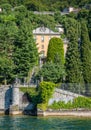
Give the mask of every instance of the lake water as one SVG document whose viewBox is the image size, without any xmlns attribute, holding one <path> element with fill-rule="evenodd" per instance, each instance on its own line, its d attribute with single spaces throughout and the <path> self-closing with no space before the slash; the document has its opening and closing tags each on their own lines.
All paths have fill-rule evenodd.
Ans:
<svg viewBox="0 0 91 130">
<path fill-rule="evenodd" d="M 0 130 L 91 130 L 91 118 L 81 118 L 65 117 L 47 117 L 41 118 L 43 117 L 38 117 L 22 116 L 0 116 Z"/>
</svg>

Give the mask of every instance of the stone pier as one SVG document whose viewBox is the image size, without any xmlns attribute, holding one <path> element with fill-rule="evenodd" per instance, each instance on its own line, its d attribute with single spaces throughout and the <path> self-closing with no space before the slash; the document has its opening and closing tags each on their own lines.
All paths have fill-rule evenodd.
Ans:
<svg viewBox="0 0 91 130">
<path fill-rule="evenodd" d="M 22 113 L 19 109 L 19 103 L 20 105 L 19 101 L 20 99 L 19 94 L 20 96 L 19 91 L 19 85 L 18 84 L 14 84 L 12 88 L 12 105 L 10 107 L 10 114 L 13 115 L 22 114 Z"/>
</svg>

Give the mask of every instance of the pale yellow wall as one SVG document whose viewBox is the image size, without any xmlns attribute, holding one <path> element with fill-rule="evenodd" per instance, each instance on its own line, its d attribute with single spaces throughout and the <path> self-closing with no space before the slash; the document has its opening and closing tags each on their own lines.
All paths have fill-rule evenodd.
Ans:
<svg viewBox="0 0 91 130">
<path fill-rule="evenodd" d="M 36 44 L 38 49 L 38 53 L 41 53 L 39 52 L 44 51 L 44 56 L 47 56 L 47 52 L 49 41 L 52 37 L 56 37 L 60 38 L 60 35 L 34 35 L 34 36 L 36 40 Z M 64 44 L 64 53 L 66 53 L 67 48 L 67 44 Z M 44 37 L 44 42 L 41 41 L 42 37 Z M 41 47 L 44 46 L 44 48 Z"/>
<path fill-rule="evenodd" d="M 68 45 L 66 44 L 68 43 L 64 43 L 64 57 L 66 54 Z"/>
</svg>

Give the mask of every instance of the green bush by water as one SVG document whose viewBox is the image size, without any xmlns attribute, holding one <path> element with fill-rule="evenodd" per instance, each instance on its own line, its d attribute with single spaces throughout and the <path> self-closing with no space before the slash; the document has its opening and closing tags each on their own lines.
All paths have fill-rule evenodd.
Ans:
<svg viewBox="0 0 91 130">
<path fill-rule="evenodd" d="M 64 101 L 55 102 L 51 105 L 47 108 L 49 108 L 58 110 L 59 109 L 75 109 L 76 108 L 77 109 L 78 108 L 91 109 L 91 98 L 83 97 L 78 97 L 74 99 L 73 102 L 68 101 L 70 102 L 67 103 L 63 102 Z"/>
</svg>

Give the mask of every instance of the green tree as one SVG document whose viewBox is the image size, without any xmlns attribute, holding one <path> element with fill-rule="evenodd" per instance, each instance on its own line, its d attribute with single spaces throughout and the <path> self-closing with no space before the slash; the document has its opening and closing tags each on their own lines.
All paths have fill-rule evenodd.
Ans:
<svg viewBox="0 0 91 130">
<path fill-rule="evenodd" d="M 13 12 L 15 16 L 17 25 L 19 26 L 25 17 L 27 17 L 27 14 L 28 12 L 25 6 L 21 5 L 19 6 L 18 6 L 14 8 L 14 12 Z"/>
<path fill-rule="evenodd" d="M 84 80 L 86 85 L 86 89 L 87 93 L 89 92 L 91 88 L 90 85 L 87 84 L 91 83 L 91 43 L 89 39 L 88 31 L 85 21 L 82 21 L 81 24 L 81 53 L 82 67 Z"/>
<path fill-rule="evenodd" d="M 2 4 L 6 3 L 10 4 L 14 7 L 20 5 L 25 5 L 28 9 L 29 10 L 35 11 L 35 10 L 39 11 L 43 11 L 47 10 L 51 11 L 55 11 L 60 10 L 58 11 L 62 10 L 61 11 L 66 7 L 70 7 L 70 6 L 78 8 L 79 7 L 85 7 L 83 6 L 88 4 L 88 6 L 91 2 L 90 0 L 71 0 L 73 1 L 67 0 L 55 0 L 57 1 L 51 0 L 46 0 L 48 1 L 44 0 L 37 0 L 39 1 L 35 0 L 0 0 L 0 4 Z"/>
<path fill-rule="evenodd" d="M 1 57 L 0 55 L 0 83 L 7 84 L 7 83 L 11 83 L 14 77 L 13 73 L 14 65 L 14 64 L 11 58 L 10 58 L 3 56 Z"/>
<path fill-rule="evenodd" d="M 7 4 L 1 4 L 1 7 L 4 13 L 8 13 L 8 15 L 11 11 L 12 7 L 10 4 L 6 3 Z"/>
<path fill-rule="evenodd" d="M 75 39 L 76 37 L 76 39 L 80 37 L 80 23 L 79 22 L 77 23 L 78 22 L 74 19 L 69 17 L 66 17 L 63 22 L 65 32 L 66 36 L 68 39 L 69 40 L 74 37 Z M 75 34 L 71 32 L 73 31 L 77 31 L 75 33 L 77 34 L 75 36 L 77 37 L 72 36 Z M 77 30 L 74 30 L 76 26 Z M 73 30 L 71 30 L 72 27 Z"/>
<path fill-rule="evenodd" d="M 64 66 L 59 63 L 55 62 L 57 63 L 48 62 L 46 63 L 45 63 L 41 69 L 38 74 L 38 77 L 41 77 L 42 76 L 44 81 L 47 81 L 57 83 L 62 82 L 63 78 L 64 75 L 65 77 Z"/>
<path fill-rule="evenodd" d="M 2 82 L 3 80 L 7 80 L 7 84 L 8 82 L 9 84 L 14 77 L 13 71 L 14 69 L 13 55 L 14 49 L 14 44 L 15 36 L 17 32 L 17 28 L 15 23 L 12 21 L 8 19 L 8 21 L 4 20 L 2 21 L 4 22 L 0 23 L 0 81 Z"/>
<path fill-rule="evenodd" d="M 64 61 L 64 56 L 63 43 L 61 39 L 59 38 L 52 38 L 49 43 L 47 57 L 47 63 L 44 64 L 38 74 L 39 78 L 40 77 L 42 76 L 44 81 L 50 81 L 56 83 L 62 82 L 64 76 L 65 76 Z"/>
<path fill-rule="evenodd" d="M 55 38 L 51 38 L 51 40 L 49 42 L 47 56 L 47 61 L 51 62 L 55 62 L 55 58 L 58 57 L 59 57 L 59 62 L 60 60 L 61 64 L 64 64 L 65 60 L 64 59 L 64 52 L 63 45 L 63 41 L 59 38 L 53 37 Z"/>
<path fill-rule="evenodd" d="M 41 0 L 38 1 L 36 0 L 35 1 L 31 0 L 31 1 L 29 0 L 25 1 L 24 3 L 28 10 L 35 11 L 39 11 L 46 10 L 45 6 L 42 2 Z"/>
<path fill-rule="evenodd" d="M 13 7 L 23 4 L 24 0 L 8 0 L 9 4 L 11 4 Z"/>
<path fill-rule="evenodd" d="M 78 14 L 77 18 L 78 16 L 78 20 L 84 19 L 87 20 L 89 13 L 89 11 L 85 9 L 82 9 Z"/>
<path fill-rule="evenodd" d="M 88 23 L 88 28 L 90 40 L 91 42 L 91 9 L 89 10 Z"/>
<path fill-rule="evenodd" d="M 14 60 L 15 66 L 16 64 L 15 74 L 19 76 L 18 77 L 22 78 L 27 76 L 29 71 L 30 69 L 31 71 L 32 67 L 38 63 L 38 54 L 37 50 L 36 45 L 34 42 L 32 34 L 31 30 L 32 32 L 32 30 L 30 22 L 28 19 L 24 19 L 21 23 L 21 25 L 18 32 L 18 36 L 16 38 L 15 47 Z"/>
<path fill-rule="evenodd" d="M 54 14 L 54 17 L 57 22 L 58 20 L 58 24 L 60 22 L 61 18 L 61 12 L 60 11 L 56 11 Z"/>
<path fill-rule="evenodd" d="M 66 72 L 67 76 L 66 77 L 66 81 L 67 83 L 71 83 L 73 85 L 69 87 L 71 88 L 69 89 L 73 89 L 71 90 L 76 89 L 74 90 L 79 91 L 80 88 L 81 92 L 82 92 L 84 88 L 83 87 L 82 85 L 83 83 L 82 71 L 81 67 L 80 54 L 78 46 L 78 24 L 75 20 L 75 25 L 76 25 L 74 29 L 74 27 L 70 27 L 70 35 L 69 33 L 70 37 L 68 47 L 66 55 L 66 65 L 65 63 L 66 67 Z M 81 86 L 78 85 L 81 84 Z"/>
</svg>

